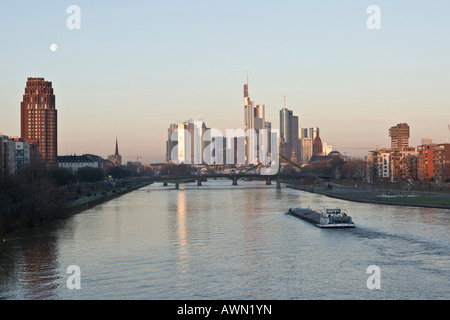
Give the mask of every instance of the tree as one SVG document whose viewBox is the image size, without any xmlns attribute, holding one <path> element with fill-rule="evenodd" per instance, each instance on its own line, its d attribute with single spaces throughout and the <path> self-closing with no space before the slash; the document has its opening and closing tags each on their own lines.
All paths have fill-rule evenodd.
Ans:
<svg viewBox="0 0 450 320">
<path fill-rule="evenodd" d="M 357 181 L 358 180 L 363 180 L 365 176 L 366 166 L 366 162 L 361 159 L 353 158 L 344 162 L 342 166 L 342 171 L 341 171 L 343 179 L 353 180 Z"/>
<path fill-rule="evenodd" d="M 123 168 L 119 167 L 113 167 L 108 170 L 107 175 L 109 175 L 113 177 L 115 179 L 121 179 L 126 178 L 131 176 L 131 172 Z"/>
<path fill-rule="evenodd" d="M 53 183 L 59 186 L 63 186 L 69 184 L 75 180 L 75 177 L 72 171 L 68 169 L 64 168 L 54 168 L 50 169 L 50 175 Z"/>
<path fill-rule="evenodd" d="M 95 182 L 100 181 L 104 179 L 104 175 L 102 170 L 99 168 L 88 167 L 84 167 L 79 169 L 76 173 L 76 177 L 78 181 L 83 182 Z"/>
</svg>

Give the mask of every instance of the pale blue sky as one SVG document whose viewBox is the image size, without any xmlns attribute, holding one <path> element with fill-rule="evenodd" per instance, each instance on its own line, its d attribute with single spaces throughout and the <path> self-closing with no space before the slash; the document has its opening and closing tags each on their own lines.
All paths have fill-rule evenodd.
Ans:
<svg viewBox="0 0 450 320">
<path fill-rule="evenodd" d="M 27 77 L 43 77 L 53 83 L 58 113 L 59 154 L 95 153 L 105 157 L 113 152 L 116 134 L 119 139 L 119 148 L 126 162 L 140 155 L 147 162 L 163 161 L 169 123 L 202 119 L 206 125 L 224 131 L 228 128 L 243 128 L 243 86 L 248 70 L 250 79 L 250 97 L 258 104 L 266 104 L 266 118 L 278 129 L 279 123 L 278 115 L 285 95 L 288 107 L 299 117 L 300 127 L 320 126 L 322 140 L 348 154 L 363 155 L 367 148 L 389 146 L 388 128 L 401 122 L 407 122 L 411 128 L 411 145 L 416 146 L 425 136 L 442 143 L 450 136 L 447 126 L 450 121 L 450 2 L 442 0 L 420 1 L 335 0 L 305 1 L 200 1 L 13 1 L 0 3 L 0 131 L 11 136 L 20 135 L 20 105 Z M 72 3 L 81 8 L 81 30 L 70 30 L 66 28 L 67 8 Z M 370 30 L 366 28 L 367 7 L 374 4 L 381 8 L 381 30 Z M 59 49 L 53 53 L 48 47 L 54 42 Z"/>
</svg>

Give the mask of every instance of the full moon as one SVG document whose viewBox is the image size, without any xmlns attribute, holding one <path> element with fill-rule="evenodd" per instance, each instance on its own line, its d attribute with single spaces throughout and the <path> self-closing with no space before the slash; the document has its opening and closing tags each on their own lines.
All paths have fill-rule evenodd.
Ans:
<svg viewBox="0 0 450 320">
<path fill-rule="evenodd" d="M 55 44 L 51 44 L 50 46 L 50 50 L 53 52 L 55 52 L 57 49 L 57 45 Z"/>
</svg>

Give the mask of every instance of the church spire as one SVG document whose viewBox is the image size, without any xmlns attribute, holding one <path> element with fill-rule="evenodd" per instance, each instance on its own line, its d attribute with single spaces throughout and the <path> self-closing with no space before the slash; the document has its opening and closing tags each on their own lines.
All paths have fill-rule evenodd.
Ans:
<svg viewBox="0 0 450 320">
<path fill-rule="evenodd" d="M 116 143 L 114 159 L 113 164 L 114 162 L 114 166 L 120 166 L 121 164 L 121 158 L 119 154 L 118 148 L 118 144 L 117 135 L 116 138 Z"/>
</svg>

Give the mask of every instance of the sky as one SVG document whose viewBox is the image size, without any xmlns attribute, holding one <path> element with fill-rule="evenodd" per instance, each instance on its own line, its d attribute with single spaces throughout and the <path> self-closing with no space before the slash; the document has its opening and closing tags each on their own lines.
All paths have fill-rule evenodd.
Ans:
<svg viewBox="0 0 450 320">
<path fill-rule="evenodd" d="M 2 1 L 0 5 L 0 133 L 12 136 L 20 136 L 20 108 L 27 77 L 43 77 L 53 85 L 58 113 L 58 155 L 92 153 L 106 157 L 114 152 L 116 136 L 123 161 L 134 161 L 139 157 L 145 164 L 164 161 L 167 130 L 170 124 L 189 120 L 203 120 L 207 127 L 222 130 L 244 128 L 243 86 L 249 73 L 249 94 L 255 104 L 265 104 L 266 121 L 271 121 L 273 128 L 279 129 L 279 114 L 285 95 L 287 105 L 299 118 L 300 128 L 319 126 L 321 139 L 348 156 L 364 156 L 368 150 L 378 147 L 390 147 L 389 128 L 399 123 L 408 122 L 411 131 L 410 146 L 418 146 L 423 138 L 432 138 L 434 142 L 442 143 L 450 139 L 450 37 L 450 2 L 441 0 L 418 1 L 380 0 L 256 1 L 252 0 L 78 1 Z M 71 14 L 66 11 L 71 4 L 80 7 L 80 29 L 69 29 L 66 23 Z M 369 29 L 366 22 L 373 15 L 366 11 L 371 4 L 379 6 L 381 29 Z M 52 43 L 57 45 L 57 51 L 49 50 Z"/>
</svg>

